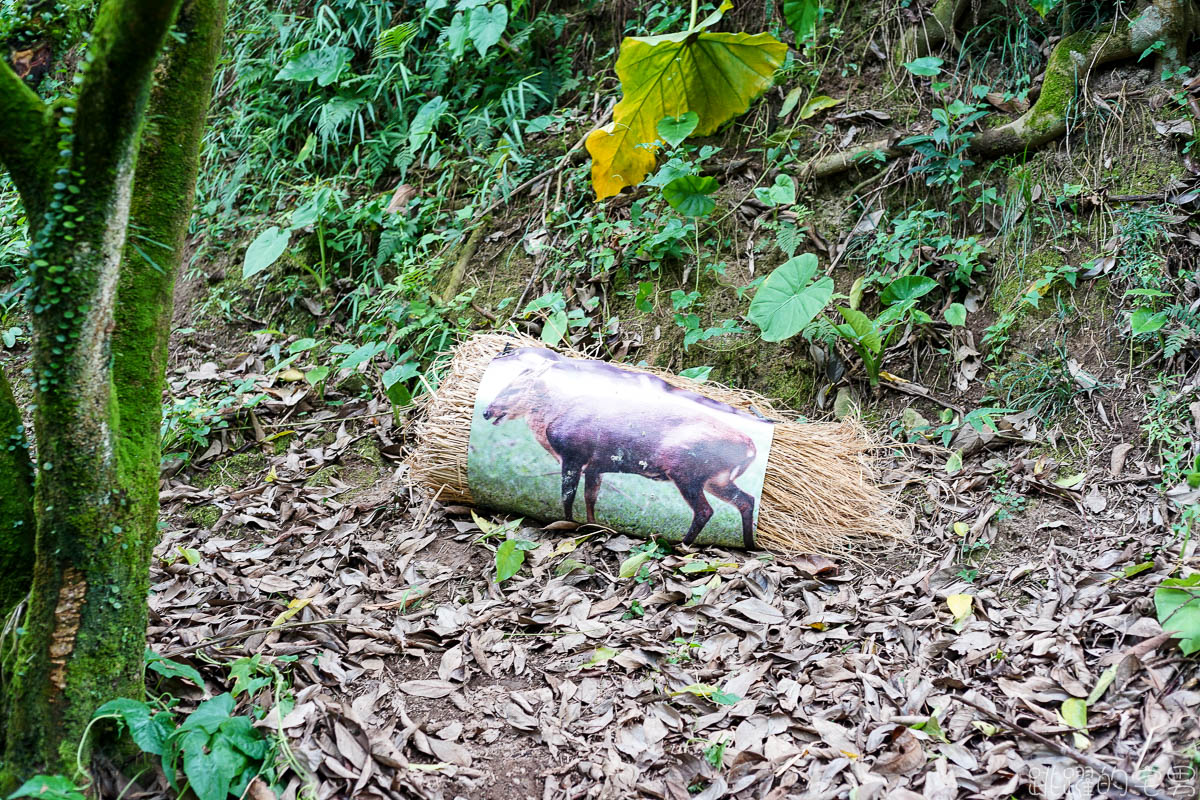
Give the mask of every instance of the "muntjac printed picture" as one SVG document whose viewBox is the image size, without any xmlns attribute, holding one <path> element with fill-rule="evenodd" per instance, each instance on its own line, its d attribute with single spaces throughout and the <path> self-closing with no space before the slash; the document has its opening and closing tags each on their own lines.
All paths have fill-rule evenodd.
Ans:
<svg viewBox="0 0 1200 800">
<path fill-rule="evenodd" d="M 480 503 L 545 520 L 572 520 L 690 544 L 718 544 L 751 547 L 772 433 L 772 422 L 670 384 L 654 375 L 626 370 L 601 362 L 566 358 L 541 348 L 521 348 L 497 357 L 486 370 L 477 394 L 470 436 L 468 480 L 473 495 Z M 577 502 L 581 482 L 583 503 Z"/>
</svg>

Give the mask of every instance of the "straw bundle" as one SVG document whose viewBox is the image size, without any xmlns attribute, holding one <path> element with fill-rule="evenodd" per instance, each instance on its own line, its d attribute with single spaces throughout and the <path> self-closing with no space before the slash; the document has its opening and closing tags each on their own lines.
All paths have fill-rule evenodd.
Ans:
<svg viewBox="0 0 1200 800">
<path fill-rule="evenodd" d="M 858 424 L 847 421 L 832 423 L 781 422 L 775 425 L 761 498 L 755 541 L 758 546 L 780 552 L 800 552 L 844 557 L 862 545 L 903 537 L 903 526 L 894 513 L 895 503 L 875 485 L 874 455 L 879 450 Z M 414 479 L 438 492 L 442 501 L 472 503 L 467 471 L 468 449 L 474 405 L 481 378 L 492 360 L 511 347 L 545 347 L 530 337 L 505 334 L 479 334 L 456 346 L 440 386 L 420 401 L 413 430 L 415 442 L 407 463 Z M 665 371 L 622 365 L 622 369 L 653 374 L 673 385 L 744 410 L 752 409 L 775 420 L 784 418 L 763 396 L 713 383 L 700 383 Z"/>
</svg>

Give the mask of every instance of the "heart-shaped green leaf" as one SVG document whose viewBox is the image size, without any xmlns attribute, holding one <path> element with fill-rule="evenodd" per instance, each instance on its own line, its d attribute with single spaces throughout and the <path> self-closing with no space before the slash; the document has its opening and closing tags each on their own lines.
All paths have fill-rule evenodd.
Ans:
<svg viewBox="0 0 1200 800">
<path fill-rule="evenodd" d="M 932 77 L 939 74 L 943 63 L 943 59 L 932 56 L 917 59 L 903 64 L 906 69 L 915 76 L 924 77 Z"/>
<path fill-rule="evenodd" d="M 783 16 L 789 27 L 793 31 L 798 47 L 806 39 L 813 36 L 821 7 L 820 0 L 784 0 L 782 7 Z"/>
<path fill-rule="evenodd" d="M 938 286 L 937 282 L 930 277 L 918 275 L 910 275 L 898 278 L 886 287 L 880 296 L 880 301 L 885 305 L 890 305 L 920 298 Z"/>
<path fill-rule="evenodd" d="M 699 115 L 693 111 L 688 111 L 677 117 L 665 117 L 657 123 L 656 130 L 660 137 L 671 147 L 676 147 L 692 134 L 699 124 Z"/>
<path fill-rule="evenodd" d="M 506 28 L 508 20 L 508 12 L 505 4 L 499 3 L 489 9 L 483 6 L 478 6 L 471 9 L 467 28 L 470 37 L 481 57 L 486 56 L 488 50 L 500 41 Z"/>
<path fill-rule="evenodd" d="M 275 80 L 288 80 L 302 82 L 316 80 L 319 86 L 327 86 L 337 80 L 353 58 L 354 52 L 350 48 L 341 46 L 326 46 L 303 53 L 293 58 L 284 65 L 275 76 Z"/>
<path fill-rule="evenodd" d="M 967 317 L 967 311 L 964 305 L 956 302 L 951 304 L 943 311 L 943 315 L 946 321 L 951 325 L 957 327 L 964 325 Z"/>
<path fill-rule="evenodd" d="M 814 280 L 818 266 L 817 258 L 811 254 L 804 254 L 789 260 L 772 272 L 757 291 L 747 314 L 748 319 L 760 328 L 762 339 L 769 342 L 785 340 L 796 334 L 823 310 L 832 297 L 834 286 L 832 279 L 825 275 Z"/>
<path fill-rule="evenodd" d="M 1167 312 L 1154 312 L 1147 308 L 1138 308 L 1131 313 L 1131 330 L 1134 336 L 1155 332 L 1161 329 L 1167 322 Z"/>
<path fill-rule="evenodd" d="M 714 210 L 717 205 L 709 196 L 720 186 L 714 177 L 689 175 L 674 180 L 664 186 L 662 191 L 665 198 L 674 209 L 684 216 L 696 218 L 706 216 Z"/>
</svg>

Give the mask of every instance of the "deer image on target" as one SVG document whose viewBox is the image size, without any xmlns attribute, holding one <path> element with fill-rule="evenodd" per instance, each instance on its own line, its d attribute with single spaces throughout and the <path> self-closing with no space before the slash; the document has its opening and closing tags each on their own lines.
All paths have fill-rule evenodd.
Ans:
<svg viewBox="0 0 1200 800">
<path fill-rule="evenodd" d="M 472 490 L 497 507 L 506 507 L 545 518 L 585 521 L 691 543 L 698 541 L 752 547 L 758 503 L 771 436 L 771 423 L 670 384 L 653 375 L 625 370 L 605 363 L 566 358 L 547 350 L 520 349 L 494 360 L 481 384 L 471 431 L 470 476 Z M 578 520 L 576 497 L 583 483 L 583 519 Z"/>
</svg>

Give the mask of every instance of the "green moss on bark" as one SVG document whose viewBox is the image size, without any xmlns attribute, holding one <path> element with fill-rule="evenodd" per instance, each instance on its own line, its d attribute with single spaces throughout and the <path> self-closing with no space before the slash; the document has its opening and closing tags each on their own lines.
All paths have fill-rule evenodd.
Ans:
<svg viewBox="0 0 1200 800">
<path fill-rule="evenodd" d="M 191 208 L 200 137 L 224 20 L 225 0 L 116 0 L 103 4 L 89 50 L 89 61 L 71 126 L 60 122 L 55 130 L 56 163 L 48 176 L 57 195 L 33 233 L 35 262 L 32 312 L 38 457 L 35 500 L 37 552 L 20 650 L 5 699 L 10 714 L 0 791 L 35 771 L 72 772 L 82 732 L 96 707 L 114 697 L 142 695 L 149 557 L 157 537 L 158 427 L 172 288 Z M 141 236 L 166 245 L 149 265 L 124 242 L 131 213 Z M 162 59 L 153 98 L 150 86 L 168 31 L 181 5 L 186 6 L 178 28 L 182 36 Z M 147 117 L 151 122 L 144 142 L 138 140 Z"/>
<path fill-rule="evenodd" d="M 28 593 L 33 564 L 34 517 L 32 500 L 33 488 L 33 476 L 28 454 L 28 444 L 21 415 L 4 372 L 0 369 L 0 621 L 6 618 L 11 609 Z"/>
</svg>

